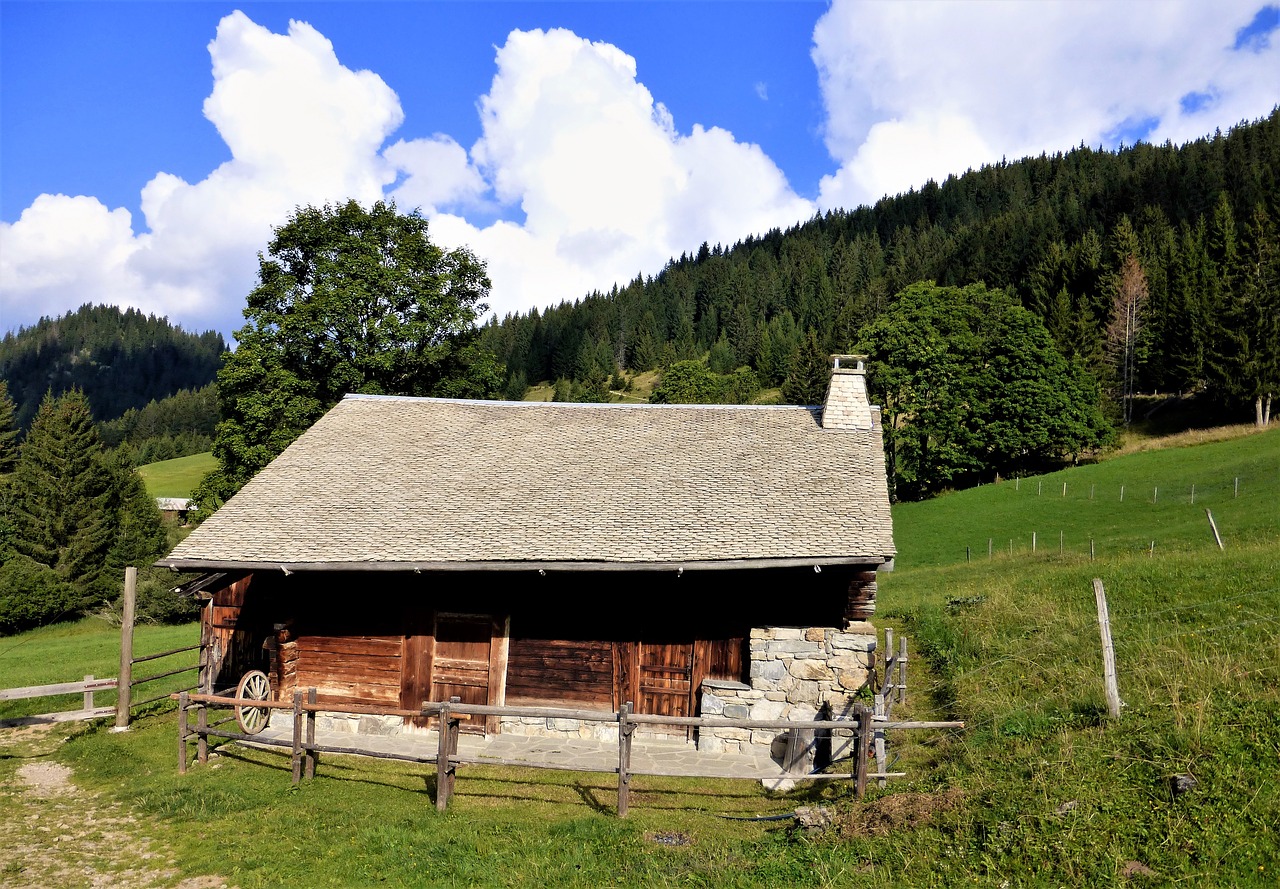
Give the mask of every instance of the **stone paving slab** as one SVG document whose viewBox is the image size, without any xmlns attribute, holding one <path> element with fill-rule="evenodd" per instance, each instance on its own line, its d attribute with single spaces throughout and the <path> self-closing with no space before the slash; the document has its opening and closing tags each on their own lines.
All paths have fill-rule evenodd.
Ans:
<svg viewBox="0 0 1280 889">
<path fill-rule="evenodd" d="M 578 771 L 617 773 L 618 742 L 583 739 L 568 739 L 502 734 L 486 736 L 464 733 L 459 737 L 459 753 L 468 762 L 515 765 L 526 764 Z M 751 753 L 705 752 L 684 741 L 647 738 L 633 739 L 630 770 L 635 774 L 725 778 L 759 779 L 772 782 L 786 778 L 779 764 L 765 752 Z M 316 741 L 320 746 L 348 748 L 353 755 L 363 751 L 387 754 L 424 761 L 433 760 L 439 745 L 436 730 L 411 734 L 379 735 L 329 731 L 316 731 Z M 292 745 L 292 730 L 269 726 L 254 738 L 264 743 L 288 747 Z"/>
</svg>

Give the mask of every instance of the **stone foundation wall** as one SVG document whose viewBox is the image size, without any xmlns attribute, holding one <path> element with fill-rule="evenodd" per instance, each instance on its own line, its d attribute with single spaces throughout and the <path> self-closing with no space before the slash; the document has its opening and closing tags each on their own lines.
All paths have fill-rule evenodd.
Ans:
<svg viewBox="0 0 1280 889">
<path fill-rule="evenodd" d="M 712 680 L 702 682 L 700 715 L 757 720 L 838 718 L 850 714 L 857 692 L 867 684 L 876 648 L 876 629 L 868 623 L 850 623 L 843 629 L 778 627 L 752 628 L 750 639 L 750 685 Z M 776 730 L 718 728 L 699 731 L 698 748 L 712 752 L 739 752 L 747 746 L 773 746 L 783 733 Z"/>
</svg>

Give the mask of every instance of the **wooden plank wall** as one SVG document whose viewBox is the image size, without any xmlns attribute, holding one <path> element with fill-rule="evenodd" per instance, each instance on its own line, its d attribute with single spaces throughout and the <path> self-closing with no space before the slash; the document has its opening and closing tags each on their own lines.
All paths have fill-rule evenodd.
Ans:
<svg viewBox="0 0 1280 889">
<path fill-rule="evenodd" d="M 393 708 L 400 705 L 403 637 L 399 635 L 299 635 L 296 642 L 296 687 L 317 689 L 319 702 L 343 702 L 369 704 L 385 704 Z"/>
<path fill-rule="evenodd" d="M 609 709 L 614 708 L 614 662 L 613 643 L 606 641 L 584 641 L 512 638 L 510 642 L 507 670 L 506 698 L 509 703 L 535 704 L 570 701 L 600 705 Z"/>
</svg>

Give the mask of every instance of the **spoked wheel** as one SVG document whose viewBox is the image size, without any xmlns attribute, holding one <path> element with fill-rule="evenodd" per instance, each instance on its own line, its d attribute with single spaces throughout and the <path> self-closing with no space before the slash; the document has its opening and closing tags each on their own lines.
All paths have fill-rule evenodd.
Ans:
<svg viewBox="0 0 1280 889">
<path fill-rule="evenodd" d="M 270 695 L 270 683 L 267 675 L 258 669 L 246 673 L 242 678 L 237 688 L 236 698 L 263 701 L 268 700 Z M 247 734 L 256 734 L 266 727 L 269 720 L 269 708 L 240 705 L 235 708 L 236 719 L 242 731 Z"/>
</svg>

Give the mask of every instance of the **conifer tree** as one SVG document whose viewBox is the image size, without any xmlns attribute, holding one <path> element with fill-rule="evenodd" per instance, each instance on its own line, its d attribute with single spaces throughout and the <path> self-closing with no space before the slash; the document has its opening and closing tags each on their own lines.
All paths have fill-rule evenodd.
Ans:
<svg viewBox="0 0 1280 889">
<path fill-rule="evenodd" d="M 782 399 L 788 404 L 811 405 L 822 404 L 831 375 L 829 356 L 813 330 L 809 328 L 791 363 L 791 372 L 781 386 Z"/>
<path fill-rule="evenodd" d="M 6 476 L 13 471 L 16 465 L 18 453 L 18 431 L 15 424 L 15 416 L 16 406 L 9 394 L 7 384 L 4 380 L 0 380 L 0 477 Z"/>
<path fill-rule="evenodd" d="M 87 399 L 79 389 L 60 396 L 46 395 L 27 435 L 13 476 L 14 549 L 37 564 L 53 569 L 61 580 L 72 585 L 80 608 L 110 594 L 110 580 L 106 578 L 107 555 L 116 536 L 116 519 L 112 509 L 112 476 L 97 436 Z"/>
</svg>

